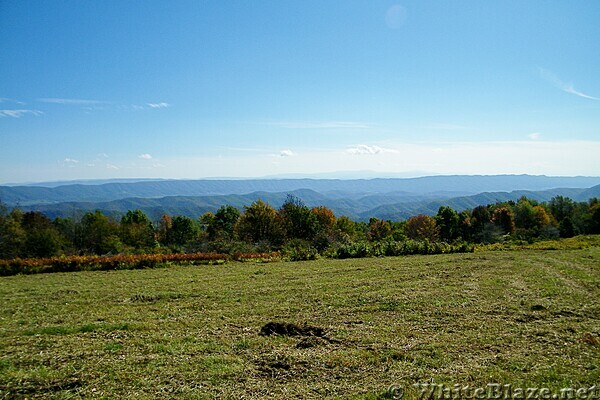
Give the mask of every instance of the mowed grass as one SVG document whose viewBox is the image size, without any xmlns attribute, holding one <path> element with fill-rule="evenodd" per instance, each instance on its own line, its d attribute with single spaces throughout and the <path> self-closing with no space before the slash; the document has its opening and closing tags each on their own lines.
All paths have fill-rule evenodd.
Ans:
<svg viewBox="0 0 600 400">
<path fill-rule="evenodd" d="M 530 250 L 446 255 L 262 264 L 237 263 L 215 266 L 190 266 L 128 271 L 60 273 L 0 278 L 0 398 L 170 398 L 193 399 L 386 398 L 386 390 L 393 382 L 407 387 L 422 382 L 483 386 L 492 382 L 524 387 L 587 387 L 600 383 L 600 247 L 563 251 Z M 327 337 L 260 336 L 260 328 L 270 321 L 324 328 Z M 409 390 L 405 398 L 416 395 Z"/>
</svg>

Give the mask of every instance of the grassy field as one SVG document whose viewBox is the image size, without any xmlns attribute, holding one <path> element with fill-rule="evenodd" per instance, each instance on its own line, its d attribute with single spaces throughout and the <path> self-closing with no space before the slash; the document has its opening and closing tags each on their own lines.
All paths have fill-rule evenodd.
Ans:
<svg viewBox="0 0 600 400">
<path fill-rule="evenodd" d="M 511 384 L 515 387 L 584 388 L 600 383 L 600 247 L 560 251 L 529 250 L 446 255 L 277 263 L 232 263 L 216 266 L 190 266 L 128 271 L 61 273 L 0 278 L 0 398 L 233 398 L 253 399 L 388 398 L 387 389 L 394 382 L 406 388 L 405 398 L 417 397 L 412 384 L 428 382 L 482 386 L 491 383 Z M 317 336 L 260 335 L 261 327 L 270 322 L 296 324 L 299 332 L 319 332 Z"/>
</svg>

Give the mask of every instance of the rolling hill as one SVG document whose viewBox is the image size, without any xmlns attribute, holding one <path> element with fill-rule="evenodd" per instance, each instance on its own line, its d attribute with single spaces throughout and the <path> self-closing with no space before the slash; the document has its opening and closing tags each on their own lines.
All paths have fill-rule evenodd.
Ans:
<svg viewBox="0 0 600 400">
<path fill-rule="evenodd" d="M 404 193 L 360 196 L 341 198 L 337 195 L 331 196 L 308 189 L 303 189 L 286 192 L 256 192 L 240 195 L 194 196 L 167 196 L 160 198 L 129 198 L 104 202 L 66 202 L 51 204 L 39 204 L 20 207 L 26 211 L 40 211 L 51 218 L 60 217 L 76 217 L 87 211 L 99 210 L 108 215 L 120 215 L 128 210 L 141 209 L 153 220 L 158 220 L 162 214 L 177 215 L 185 215 L 195 219 L 207 211 L 214 212 L 223 205 L 231 205 L 241 210 L 259 198 L 277 208 L 284 202 L 289 193 L 301 199 L 310 207 L 322 205 L 329 207 L 339 216 L 346 215 L 355 220 L 367 220 L 372 217 L 393 220 L 402 220 L 418 214 L 435 215 L 440 206 L 446 205 L 460 211 L 482 205 L 519 199 L 523 196 L 539 201 L 547 201 L 556 196 L 566 196 L 578 201 L 585 201 L 600 191 L 600 185 L 589 189 L 567 188 L 536 191 L 487 192 L 469 196 L 450 197 L 434 196 L 408 196 Z"/>
<path fill-rule="evenodd" d="M 348 180 L 326 179 L 260 179 L 238 180 L 166 180 L 127 182 L 112 182 L 100 184 L 70 184 L 50 187 L 37 186 L 0 186 L 0 201 L 10 206 L 26 206 L 70 202 L 105 202 L 130 198 L 160 198 L 168 196 L 204 196 L 241 195 L 259 192 L 279 193 L 307 189 L 338 199 L 356 199 L 371 195 L 390 194 L 407 200 L 412 196 L 413 200 L 420 201 L 426 195 L 429 199 L 467 196 L 485 192 L 508 192 L 516 190 L 538 191 L 559 188 L 589 188 L 600 183 L 600 177 L 557 177 L 522 175 L 472 175 L 466 176 L 456 175 L 398 179 L 362 179 Z"/>
</svg>

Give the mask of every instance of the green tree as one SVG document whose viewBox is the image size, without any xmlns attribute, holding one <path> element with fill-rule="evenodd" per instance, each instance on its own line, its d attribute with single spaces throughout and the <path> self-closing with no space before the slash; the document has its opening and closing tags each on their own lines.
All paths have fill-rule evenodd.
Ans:
<svg viewBox="0 0 600 400">
<path fill-rule="evenodd" d="M 64 239 L 64 243 L 63 248 L 64 252 L 70 254 L 76 254 L 83 248 L 81 223 L 76 222 L 71 218 L 63 218 L 57 217 L 53 222 L 53 224 Z"/>
<path fill-rule="evenodd" d="M 25 231 L 26 235 L 24 250 L 24 255 L 28 257 L 49 257 L 57 255 L 61 253 L 64 241 L 58 230 L 55 227 L 50 219 L 40 212 L 35 211 L 31 211 L 23 214 L 21 225 Z"/>
<path fill-rule="evenodd" d="M 0 202 L 0 259 L 10 259 L 18 257 L 23 254 L 26 240 L 26 233 L 21 224 L 23 213 L 20 209 L 15 209 L 8 213 L 7 208 Z"/>
<path fill-rule="evenodd" d="M 567 197 L 559 196 L 554 196 L 548 204 L 548 208 L 558 223 L 562 221 L 566 218 L 572 218 L 574 212 L 576 207 L 575 202 L 571 199 Z"/>
<path fill-rule="evenodd" d="M 589 216 L 587 224 L 587 233 L 594 234 L 600 234 L 600 202 L 597 198 L 592 198 L 589 203 L 588 214 Z"/>
<path fill-rule="evenodd" d="M 235 226 L 240 216 L 240 213 L 238 209 L 230 205 L 226 205 L 220 207 L 215 214 L 209 213 L 205 213 L 201 218 L 203 224 L 205 225 L 209 240 L 214 240 L 233 239 Z"/>
<path fill-rule="evenodd" d="M 286 200 L 279 211 L 284 226 L 286 237 L 290 239 L 300 239 L 309 241 L 313 240 L 318 230 L 318 221 L 316 216 L 302 201 L 302 200 L 292 195 L 288 195 Z"/>
<path fill-rule="evenodd" d="M 468 241 L 472 240 L 473 235 L 472 218 L 470 210 L 465 210 L 459 213 L 459 227 L 460 235 L 462 239 Z"/>
<path fill-rule="evenodd" d="M 491 223 L 491 215 L 488 207 L 482 205 L 474 208 L 471 213 L 471 225 L 474 237 L 481 233 L 486 225 Z"/>
<path fill-rule="evenodd" d="M 146 215 L 141 210 L 137 209 L 133 211 L 129 210 L 121 219 L 120 230 L 120 235 L 122 242 L 137 249 L 143 249 L 152 248 L 156 246 L 154 227 L 152 223 Z"/>
<path fill-rule="evenodd" d="M 357 235 L 357 224 L 348 217 L 344 215 L 338 218 L 337 219 L 334 226 L 334 233 L 338 241 L 347 242 L 355 239 Z"/>
<path fill-rule="evenodd" d="M 266 242 L 272 245 L 280 245 L 282 241 L 284 233 L 281 219 L 275 209 L 261 200 L 257 200 L 249 206 L 246 206 L 244 212 L 239 218 L 235 228 L 236 232 L 241 239 L 253 243 Z"/>
<path fill-rule="evenodd" d="M 561 222 L 560 220 L 559 227 L 559 233 L 561 237 L 565 238 L 569 238 L 575 236 L 575 227 L 571 218 L 572 217 L 564 217 Z"/>
<path fill-rule="evenodd" d="M 530 201 L 526 198 L 522 197 L 517 203 L 515 207 L 515 221 L 516 227 L 522 230 L 532 230 L 537 226 L 536 211 Z"/>
<path fill-rule="evenodd" d="M 441 206 L 438 210 L 437 216 L 435 217 L 436 223 L 439 228 L 440 234 L 441 239 L 448 242 L 451 242 L 455 240 L 460 236 L 459 217 L 458 213 L 450 207 L 446 206 Z"/>
<path fill-rule="evenodd" d="M 83 248 L 85 252 L 100 255 L 119 252 L 123 249 L 122 244 L 118 236 L 119 228 L 117 223 L 106 216 L 100 211 L 96 211 L 87 213 L 83 216 L 81 221 L 82 239 Z"/>
<path fill-rule="evenodd" d="M 197 238 L 198 228 L 195 222 L 191 218 L 184 216 L 177 216 L 172 219 L 172 223 L 171 228 L 167 233 L 167 242 L 171 245 L 180 246 L 184 246 Z"/>
</svg>

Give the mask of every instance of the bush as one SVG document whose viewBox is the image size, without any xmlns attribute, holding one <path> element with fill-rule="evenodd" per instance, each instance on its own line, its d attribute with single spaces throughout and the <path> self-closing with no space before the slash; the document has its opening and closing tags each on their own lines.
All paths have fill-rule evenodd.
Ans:
<svg viewBox="0 0 600 400">
<path fill-rule="evenodd" d="M 367 242 L 351 242 L 353 243 L 343 244 L 338 247 L 333 254 L 333 257 L 341 259 L 350 258 L 360 258 L 369 257 L 373 255 L 373 251 L 371 245 Z"/>
<path fill-rule="evenodd" d="M 298 261 L 315 260 L 319 257 L 319 253 L 317 249 L 313 247 L 306 241 L 298 239 L 294 239 L 289 242 L 282 250 L 285 257 L 292 261 Z"/>
<path fill-rule="evenodd" d="M 226 261 L 229 257 L 226 255 L 214 253 L 192 253 L 190 254 L 157 254 L 135 255 L 97 256 L 73 256 L 63 257 L 39 258 L 0 260 L 0 276 L 4 276 L 20 274 L 28 274 L 54 272 L 65 272 L 95 270 L 136 269 L 145 268 L 152 268 L 165 263 L 172 262 L 191 264 L 202 264 Z"/>
<path fill-rule="evenodd" d="M 434 242 L 409 240 L 403 241 L 386 240 L 371 244 L 364 242 L 357 242 L 339 246 L 331 256 L 334 258 L 357 258 L 375 256 L 398 256 L 419 254 L 423 255 L 432 254 L 442 254 L 455 253 L 474 252 L 474 247 L 466 243 L 450 244 L 443 242 Z"/>
</svg>

